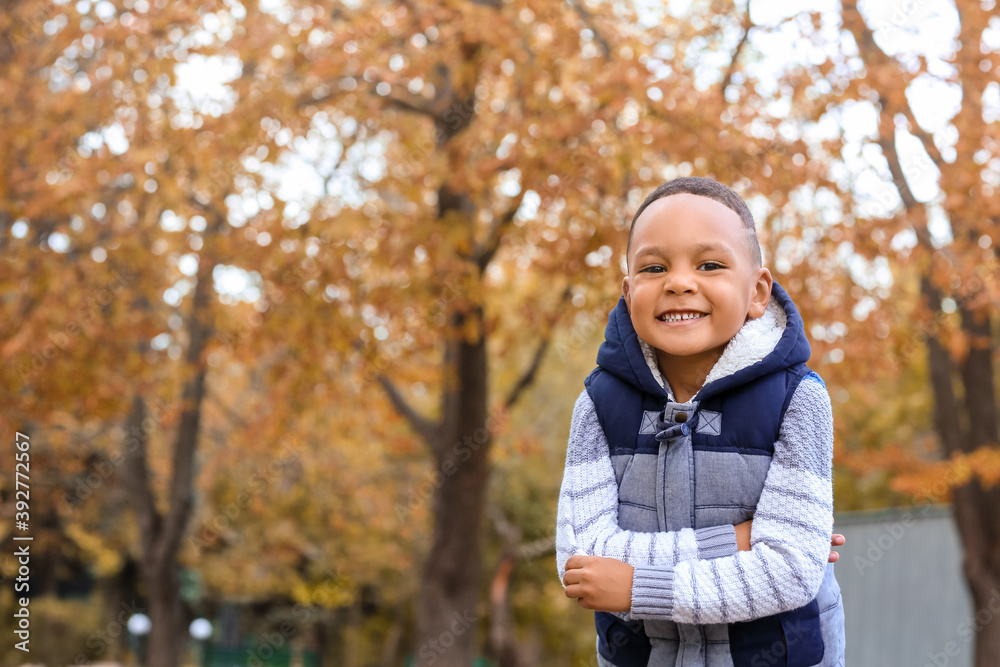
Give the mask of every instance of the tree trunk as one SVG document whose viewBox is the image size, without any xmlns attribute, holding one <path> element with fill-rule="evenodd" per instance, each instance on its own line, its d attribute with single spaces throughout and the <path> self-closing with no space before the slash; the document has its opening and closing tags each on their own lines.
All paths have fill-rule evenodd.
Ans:
<svg viewBox="0 0 1000 667">
<path fill-rule="evenodd" d="M 492 438 L 504 414 L 489 415 L 487 339 L 483 306 L 450 285 L 444 302 L 453 302 L 448 313 L 449 332 L 445 336 L 440 421 L 430 421 L 413 410 L 387 377 L 378 377 L 396 408 L 431 448 L 433 464 L 433 536 L 417 604 L 416 665 L 469 667 L 476 656 L 476 626 L 482 566 L 480 536 L 490 469 L 489 455 Z M 533 382 L 549 344 L 550 334 L 544 333 L 530 364 L 501 404 L 505 414 Z M 443 187 L 438 192 L 439 220 L 446 221 L 454 211 L 471 220 L 475 209 L 466 196 Z M 498 233 L 477 249 L 468 268 L 474 280 L 480 281 L 501 239 Z M 512 220 L 519 206 L 517 202 L 503 219 Z M 567 287 L 560 298 L 565 305 L 572 291 Z"/>
<path fill-rule="evenodd" d="M 963 546 L 963 572 L 969 584 L 973 601 L 971 616 L 972 629 L 975 633 L 975 667 L 994 667 L 1000 664 L 1000 541 L 998 537 L 1000 526 L 997 511 L 1000 506 L 1000 485 L 985 491 L 976 478 L 971 482 L 955 489 L 953 506 Z"/>
<path fill-rule="evenodd" d="M 433 422 L 411 408 L 387 376 L 378 377 L 398 412 L 403 415 L 430 448 L 434 465 L 433 536 L 417 603 L 415 664 L 442 667 L 469 667 L 476 656 L 476 631 L 481 570 L 480 534 L 490 467 L 488 454 L 495 425 L 487 414 L 489 402 L 488 383 L 487 338 L 482 305 L 468 294 L 456 293 L 454 287 L 445 283 L 442 289 L 449 331 L 444 338 L 444 385 L 441 392 L 441 418 Z M 480 244 L 474 237 L 476 206 L 466 192 L 451 190 L 447 183 L 438 187 L 438 225 L 462 225 L 473 250 L 466 265 L 472 280 L 480 281 L 502 239 L 504 226 L 512 221 L 521 203 L 519 198 Z M 453 152 L 448 143 L 471 123 L 475 116 L 475 86 L 450 80 L 450 67 L 442 63 L 437 68 L 450 94 L 436 106 L 450 109 L 451 113 L 415 110 L 434 119 L 437 149 L 445 155 Z M 547 346 L 547 338 L 538 349 L 533 363 L 504 404 L 509 409 L 532 380 Z M 466 63 L 474 62 L 483 44 L 465 45 L 463 52 Z M 448 160 L 460 165 L 460 150 Z M 466 339 L 466 331 L 475 330 L 475 335 Z M 499 3 L 486 3 L 499 9 Z"/>
<path fill-rule="evenodd" d="M 969 352 L 959 365 L 959 375 L 963 389 L 963 408 L 968 421 L 964 430 L 958 419 L 959 405 L 953 392 L 954 362 L 936 337 L 928 336 L 929 367 L 935 402 L 935 425 L 945 457 L 958 453 L 968 453 L 981 446 L 997 443 L 997 412 L 992 361 L 993 349 L 990 321 L 985 312 L 975 313 L 965 308 L 963 302 L 960 306 L 962 333 L 968 338 Z M 975 637 L 975 667 L 993 667 L 1000 664 L 1000 513 L 1000 484 L 986 490 L 975 477 L 952 491 L 953 510 L 963 550 L 963 571 L 973 598 L 971 629 Z M 940 307 L 940 294 L 925 275 L 922 281 L 922 290 L 934 312 Z"/>
<path fill-rule="evenodd" d="M 928 356 L 928 370 L 935 403 L 934 425 L 945 458 L 997 443 L 998 424 L 993 362 L 994 354 L 990 318 L 994 306 L 972 307 L 983 288 L 981 280 L 978 286 L 969 282 L 969 293 L 952 295 L 958 303 L 961 319 L 961 331 L 968 343 L 968 354 L 957 363 L 939 339 L 937 325 L 925 327 Z M 952 489 L 953 511 L 963 549 L 963 571 L 971 591 L 974 605 L 971 631 L 975 633 L 975 667 L 994 667 L 1000 663 L 1000 540 L 1000 485 L 985 491 L 975 477 L 968 482 Z M 906 211 L 913 216 L 918 239 L 929 256 L 930 265 L 923 270 L 920 281 L 921 292 L 934 316 L 942 315 L 942 290 L 932 283 L 933 263 L 942 259 L 952 266 L 961 261 L 948 249 L 935 249 L 927 228 L 927 213 L 923 204 L 914 197 L 904 174 L 896 147 L 894 118 L 899 114 L 913 118 L 904 96 L 886 94 L 880 97 L 879 143 Z M 871 30 L 864 22 L 853 0 L 843 2 L 844 23 L 852 32 L 865 63 L 874 66 L 899 66 L 878 48 Z M 963 137 L 964 152 L 952 163 L 944 163 L 929 137 L 921 138 L 925 148 L 942 172 L 942 188 L 948 191 L 947 182 L 971 194 L 967 183 L 955 172 L 971 162 L 971 152 L 980 142 L 971 137 Z M 975 91 L 964 88 L 973 81 L 963 76 L 962 83 L 967 102 L 960 113 L 967 127 L 979 124 L 982 118 Z M 965 236 L 974 243 L 978 234 L 975 222 L 952 216 L 950 221 L 956 237 Z M 959 20 L 965 31 L 972 26 L 967 16 Z M 958 400 L 954 387 L 957 380 L 960 384 L 962 400 Z M 978 52 L 978 40 L 972 48 Z"/>
<path fill-rule="evenodd" d="M 180 647 L 184 645 L 183 638 L 184 633 L 181 627 L 180 604 L 178 593 L 178 583 L 173 562 L 159 567 L 161 579 L 148 575 L 144 577 L 147 585 L 149 613 L 151 628 L 147 641 L 143 665 L 147 667 L 176 667 L 180 660 Z"/>
<path fill-rule="evenodd" d="M 475 318 L 479 336 L 473 343 L 462 339 L 446 342 L 445 364 L 451 375 L 446 377 L 443 399 L 444 409 L 441 436 L 432 446 L 435 464 L 433 506 L 434 526 L 432 546 L 426 562 L 418 605 L 416 665 L 434 665 L 438 667 L 469 667 L 476 655 L 476 633 L 477 607 L 481 570 L 480 532 L 489 472 L 488 459 L 492 428 L 487 419 L 487 376 L 486 337 L 482 328 L 482 307 L 474 307 L 468 316 Z M 453 316 L 454 331 L 463 331 L 466 314 L 459 312 Z"/>
<path fill-rule="evenodd" d="M 974 606 L 976 637 L 975 663 L 977 667 L 1000 665 L 1000 513 L 1000 484 L 986 491 L 977 479 L 973 478 L 970 482 L 954 490 L 953 503 L 957 523 L 964 547 L 963 570 L 972 592 Z M 960 368 L 965 397 L 964 402 L 969 421 L 969 433 L 963 444 L 966 451 L 997 443 L 997 409 L 992 360 L 994 355 L 991 326 L 987 308 L 974 313 L 963 305 L 960 309 L 963 333 L 968 337 L 969 351 Z"/>
<path fill-rule="evenodd" d="M 193 370 L 193 376 L 183 384 L 181 413 L 173 444 L 173 464 L 168 493 L 169 502 L 166 513 L 159 512 L 147 461 L 149 435 L 159 429 L 160 419 L 147 418 L 145 399 L 138 389 L 133 399 L 133 408 L 126 422 L 127 439 L 126 462 L 134 509 L 140 532 L 142 558 L 140 570 L 148 598 L 151 626 L 144 663 L 148 667 L 177 667 L 185 634 L 181 626 L 177 556 L 193 508 L 194 464 L 207 372 L 204 350 L 212 332 L 208 316 L 210 297 L 213 291 L 212 274 L 215 264 L 206 254 L 201 255 L 188 324 L 189 343 L 185 358 L 185 368 Z M 224 219 L 217 214 L 213 220 L 208 236 L 217 234 Z M 141 343 L 137 346 L 144 352 L 149 345 Z M 147 303 L 141 296 L 136 302 L 141 306 Z"/>
<path fill-rule="evenodd" d="M 145 401 L 137 394 L 134 398 L 133 407 L 126 424 L 126 431 L 135 439 L 129 441 L 127 463 L 137 522 L 140 528 L 141 550 L 140 572 L 145 588 L 146 600 L 151 626 L 146 642 L 143 664 L 148 667 L 176 667 L 178 660 L 177 646 L 180 638 L 179 617 L 177 613 L 178 583 L 174 570 L 176 562 L 176 548 L 166 548 L 164 524 L 170 519 L 173 524 L 179 520 L 176 510 L 165 516 L 156 509 L 154 492 L 149 477 L 147 461 L 148 434 L 152 431 L 155 421 L 147 417 Z"/>
</svg>

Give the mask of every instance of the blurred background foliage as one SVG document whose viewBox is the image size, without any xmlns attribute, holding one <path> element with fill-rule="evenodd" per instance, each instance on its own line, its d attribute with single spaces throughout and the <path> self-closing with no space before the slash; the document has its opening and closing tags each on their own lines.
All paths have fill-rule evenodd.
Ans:
<svg viewBox="0 0 1000 667">
<path fill-rule="evenodd" d="M 30 436 L 30 517 L 34 661 L 52 665 L 135 656 L 118 617 L 142 609 L 153 619 L 146 664 L 167 667 L 189 661 L 187 625 L 201 615 L 216 623 L 212 643 L 262 655 L 265 638 L 339 665 L 470 664 L 476 655 L 502 666 L 593 662 L 593 617 L 563 596 L 553 557 L 554 520 L 571 411 L 620 291 L 628 221 L 646 193 L 675 175 L 709 175 L 738 189 L 755 213 L 765 260 L 799 306 L 835 410 L 835 498 L 838 511 L 953 500 L 966 553 L 965 574 L 975 595 L 1000 584 L 996 397 L 993 390 L 1000 171 L 1000 24 L 992 0 L 857 4 L 699 1 L 652 3 L 520 0 L 181 2 L 154 0 L 25 2 L 0 13 L 0 250 L 0 393 L 4 442 Z M 15 516 L 13 445 L 0 480 L 4 633 L 12 630 Z M 999 653 L 997 634 L 980 633 L 976 646 L 984 665 Z M 24 655 L 4 645 L 3 664 L 18 664 Z"/>
</svg>

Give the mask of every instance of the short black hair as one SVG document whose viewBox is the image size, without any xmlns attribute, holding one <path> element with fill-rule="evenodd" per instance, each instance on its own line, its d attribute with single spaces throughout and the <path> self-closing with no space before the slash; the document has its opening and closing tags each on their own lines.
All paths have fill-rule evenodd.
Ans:
<svg viewBox="0 0 1000 667">
<path fill-rule="evenodd" d="M 676 194 L 687 193 L 711 198 L 723 204 L 738 214 L 746 230 L 746 245 L 755 268 L 762 267 L 762 258 L 753 218 L 751 213 L 744 200 L 731 188 L 711 178 L 690 176 L 692 177 L 679 177 L 662 184 L 650 193 L 636 212 L 631 222 L 626 253 L 627 264 L 630 253 L 633 230 L 637 219 L 648 206 L 658 199 Z"/>
</svg>

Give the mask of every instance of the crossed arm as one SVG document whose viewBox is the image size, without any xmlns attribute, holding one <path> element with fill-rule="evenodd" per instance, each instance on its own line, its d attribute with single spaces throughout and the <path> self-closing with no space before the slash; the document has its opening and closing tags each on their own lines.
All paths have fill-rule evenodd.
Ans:
<svg viewBox="0 0 1000 667">
<path fill-rule="evenodd" d="M 568 560 L 575 554 L 607 557 L 632 566 L 649 565 L 673 565 L 685 560 L 732 554 L 737 550 L 735 527 L 728 525 L 655 533 L 624 530 L 618 526 L 618 485 L 608 451 L 608 443 L 597 418 L 594 406 L 587 392 L 583 391 L 577 400 L 571 424 L 565 469 L 558 502 L 556 542 L 556 558 L 560 581 L 565 578 Z"/>
<path fill-rule="evenodd" d="M 622 530 L 617 523 L 618 489 L 605 438 L 587 391 L 582 392 L 575 406 L 557 517 L 557 566 L 567 594 L 586 608 L 617 612 L 630 611 L 632 618 L 657 618 L 699 623 L 726 622 L 756 618 L 803 605 L 815 596 L 828 563 L 838 560 L 828 545 L 843 544 L 843 535 L 832 535 L 832 412 L 826 390 L 818 376 L 804 378 L 789 406 L 753 523 L 655 533 Z"/>
</svg>

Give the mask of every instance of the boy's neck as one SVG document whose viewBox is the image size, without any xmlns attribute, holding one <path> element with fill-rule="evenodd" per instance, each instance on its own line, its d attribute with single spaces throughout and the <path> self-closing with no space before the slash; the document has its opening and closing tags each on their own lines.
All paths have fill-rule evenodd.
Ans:
<svg viewBox="0 0 1000 667">
<path fill-rule="evenodd" d="M 702 387 L 708 375 L 722 354 L 723 348 L 696 355 L 681 357 L 670 355 L 654 348 L 658 364 L 661 372 L 671 388 L 675 402 L 684 403 L 690 400 Z"/>
</svg>

